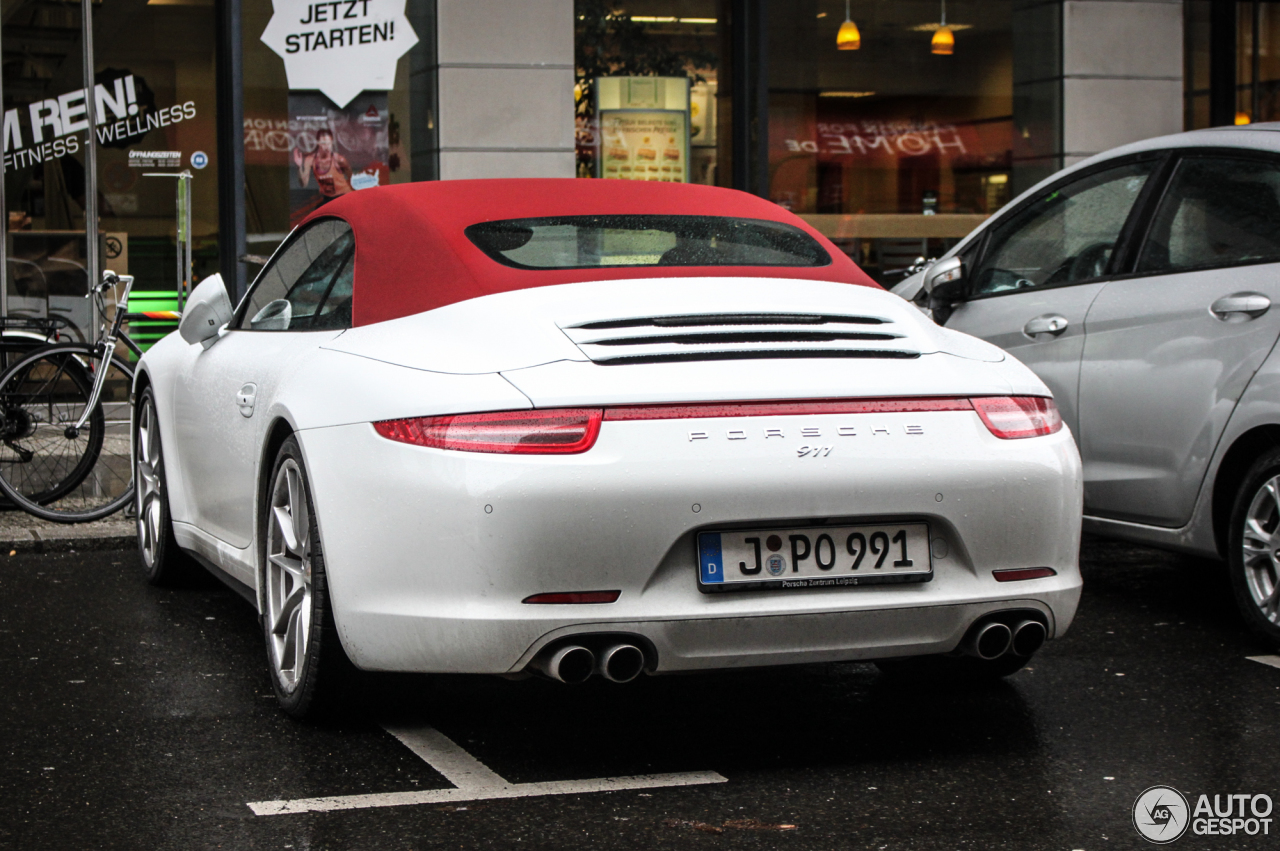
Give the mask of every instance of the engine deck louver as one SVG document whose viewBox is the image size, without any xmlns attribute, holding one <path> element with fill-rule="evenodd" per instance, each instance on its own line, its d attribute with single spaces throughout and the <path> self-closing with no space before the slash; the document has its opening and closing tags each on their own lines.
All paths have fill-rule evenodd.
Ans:
<svg viewBox="0 0 1280 851">
<path fill-rule="evenodd" d="M 564 332 L 593 362 L 605 365 L 716 360 L 814 358 L 867 358 L 898 359 L 919 357 L 920 353 L 905 343 L 905 335 L 894 330 L 892 320 L 871 316 L 820 314 L 749 313 L 719 314 L 693 314 L 601 320 L 561 327 Z"/>
</svg>

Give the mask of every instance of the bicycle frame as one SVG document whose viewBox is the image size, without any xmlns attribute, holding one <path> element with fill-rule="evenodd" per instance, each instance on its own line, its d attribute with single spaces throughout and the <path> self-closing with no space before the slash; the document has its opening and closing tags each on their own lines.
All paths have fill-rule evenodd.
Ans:
<svg viewBox="0 0 1280 851">
<path fill-rule="evenodd" d="M 114 290 L 120 283 L 124 285 L 123 295 L 116 300 L 116 309 L 109 329 L 94 347 L 101 357 L 101 367 L 95 375 L 93 389 L 82 414 L 73 427 L 78 430 L 83 427 L 98 404 L 105 382 L 109 365 L 117 343 L 121 341 L 136 354 L 141 355 L 141 350 L 121 328 L 128 315 L 128 301 L 135 277 L 128 275 L 119 275 L 107 269 L 103 274 L 103 281 L 84 297 L 95 297 L 99 315 L 106 316 L 106 305 L 103 295 L 108 288 Z"/>
</svg>

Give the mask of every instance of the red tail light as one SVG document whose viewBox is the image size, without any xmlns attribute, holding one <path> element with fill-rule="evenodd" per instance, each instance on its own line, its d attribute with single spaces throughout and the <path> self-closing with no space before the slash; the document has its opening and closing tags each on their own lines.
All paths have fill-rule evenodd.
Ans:
<svg viewBox="0 0 1280 851">
<path fill-rule="evenodd" d="M 1017 439 L 1052 434 L 1063 428 L 1061 416 L 1053 400 L 1045 397 L 1021 396 L 1017 397 L 975 397 L 971 399 L 974 408 L 991 433 L 1002 439 Z"/>
<path fill-rule="evenodd" d="M 601 409 L 547 409 L 399 419 L 373 423 L 375 430 L 385 438 L 421 446 L 474 452 L 520 454 L 577 454 L 589 450 L 598 437 L 602 415 Z"/>
<path fill-rule="evenodd" d="M 526 410 L 388 420 L 374 423 L 377 432 L 388 439 L 426 447 L 488 453 L 525 454 L 576 454 L 588 451 L 597 440 L 602 420 L 623 421 L 704 418 L 957 411 L 975 410 L 992 433 L 1003 440 L 1051 434 L 1061 429 L 1063 423 L 1053 400 L 1041 397 L 920 397 L 852 400 L 823 400 L 638 406 L 608 408 Z"/>
</svg>

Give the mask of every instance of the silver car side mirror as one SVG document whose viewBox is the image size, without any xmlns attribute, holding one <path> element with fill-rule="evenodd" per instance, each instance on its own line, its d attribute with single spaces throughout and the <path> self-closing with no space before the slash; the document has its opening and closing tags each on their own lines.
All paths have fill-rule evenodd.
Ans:
<svg viewBox="0 0 1280 851">
<path fill-rule="evenodd" d="M 958 257 L 950 257 L 936 262 L 925 271 L 922 289 L 926 296 L 928 313 L 938 325 L 945 325 L 952 314 L 956 303 L 964 299 L 964 262 Z"/>
<path fill-rule="evenodd" d="M 942 285 L 956 283 L 962 280 L 964 274 L 963 261 L 958 257 L 951 257 L 934 263 L 925 273 L 923 288 L 931 294 Z"/>
<path fill-rule="evenodd" d="M 190 295 L 183 310 L 178 329 L 180 335 L 188 344 L 205 343 L 206 345 L 216 338 L 220 330 L 232 320 L 233 309 L 220 274 L 214 274 L 201 281 Z"/>
</svg>

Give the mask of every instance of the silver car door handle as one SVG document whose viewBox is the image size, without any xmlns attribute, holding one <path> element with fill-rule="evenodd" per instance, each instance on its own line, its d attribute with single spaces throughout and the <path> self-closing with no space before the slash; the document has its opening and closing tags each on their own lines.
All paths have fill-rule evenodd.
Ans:
<svg viewBox="0 0 1280 851">
<path fill-rule="evenodd" d="M 1068 327 L 1069 323 L 1066 317 L 1058 314 L 1044 314 L 1028 321 L 1022 330 L 1025 335 L 1032 338 L 1040 334 L 1049 334 L 1055 336 L 1062 334 Z"/>
<path fill-rule="evenodd" d="M 1268 311 L 1271 305 L 1270 299 L 1265 295 L 1255 292 L 1240 292 L 1217 299 L 1209 308 L 1211 314 L 1217 319 L 1225 321 L 1235 318 L 1242 320 L 1260 317 Z"/>
<path fill-rule="evenodd" d="M 243 416 L 248 417 L 252 415 L 256 399 L 256 384 L 250 383 L 244 385 L 236 395 L 236 404 Z"/>
</svg>

